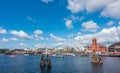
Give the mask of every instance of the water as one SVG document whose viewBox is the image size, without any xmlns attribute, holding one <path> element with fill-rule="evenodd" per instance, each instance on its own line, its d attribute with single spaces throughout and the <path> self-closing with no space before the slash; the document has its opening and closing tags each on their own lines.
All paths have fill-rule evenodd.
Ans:
<svg viewBox="0 0 120 73">
<path fill-rule="evenodd" d="M 0 57 L 0 73 L 120 73 L 120 58 L 118 57 L 104 57 L 103 60 L 104 63 L 101 65 L 99 65 L 91 64 L 89 60 L 89 57 L 70 57 L 70 56 L 63 58 L 51 57 L 52 63 L 52 68 L 50 69 L 45 68 L 44 70 L 41 70 L 39 65 L 40 63 L 41 56 L 35 55 L 26 56 L 20 55 L 15 58 L 9 58 L 8 55 L 3 55 L 1 56 Z"/>
</svg>

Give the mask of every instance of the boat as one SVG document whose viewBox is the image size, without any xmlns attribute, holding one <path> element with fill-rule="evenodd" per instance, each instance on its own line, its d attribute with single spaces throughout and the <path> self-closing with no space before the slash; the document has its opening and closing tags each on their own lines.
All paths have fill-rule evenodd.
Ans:
<svg viewBox="0 0 120 73">
<path fill-rule="evenodd" d="M 54 54 L 53 55 L 49 55 L 55 57 L 58 55 Z"/>
<path fill-rule="evenodd" d="M 67 56 L 75 56 L 75 54 L 71 53 L 66 53 Z"/>
<path fill-rule="evenodd" d="M 74 56 L 76 55 L 71 53 L 70 56 Z"/>
<path fill-rule="evenodd" d="M 55 57 L 59 57 L 63 58 L 65 56 L 61 54 L 53 54 L 49 56 Z"/>
<path fill-rule="evenodd" d="M 62 54 L 56 54 L 56 57 L 59 57 L 64 58 L 64 55 Z"/>
<path fill-rule="evenodd" d="M 29 56 L 29 54 L 24 54 L 24 56 Z"/>
<path fill-rule="evenodd" d="M 18 56 L 17 55 L 9 55 L 10 58 L 14 58 Z"/>
</svg>

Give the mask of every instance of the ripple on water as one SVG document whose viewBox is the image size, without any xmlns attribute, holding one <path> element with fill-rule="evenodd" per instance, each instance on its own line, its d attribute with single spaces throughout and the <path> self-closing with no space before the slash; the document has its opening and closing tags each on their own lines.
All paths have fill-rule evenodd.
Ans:
<svg viewBox="0 0 120 73">
<path fill-rule="evenodd" d="M 114 57 L 104 57 L 103 60 L 104 61 L 103 65 L 95 65 L 91 64 L 88 57 L 73 57 L 67 56 L 69 57 L 61 58 L 51 57 L 52 64 L 52 68 L 50 70 L 46 69 L 42 71 L 41 70 L 39 65 L 40 63 L 41 56 L 37 56 L 33 55 L 27 56 L 19 55 L 15 58 L 10 58 L 6 55 L 5 55 L 1 57 L 0 58 L 0 73 L 120 73 L 120 69 L 119 68 L 120 64 L 119 61 L 120 63 L 120 58 Z"/>
</svg>

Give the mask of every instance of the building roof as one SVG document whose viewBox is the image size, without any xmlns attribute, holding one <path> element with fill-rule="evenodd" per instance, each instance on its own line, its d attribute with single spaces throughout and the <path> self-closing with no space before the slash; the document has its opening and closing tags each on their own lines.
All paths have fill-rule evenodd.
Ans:
<svg viewBox="0 0 120 73">
<path fill-rule="evenodd" d="M 120 42 L 118 42 L 113 44 L 107 47 L 111 48 L 109 47 L 114 47 L 116 45 L 120 45 Z"/>
</svg>

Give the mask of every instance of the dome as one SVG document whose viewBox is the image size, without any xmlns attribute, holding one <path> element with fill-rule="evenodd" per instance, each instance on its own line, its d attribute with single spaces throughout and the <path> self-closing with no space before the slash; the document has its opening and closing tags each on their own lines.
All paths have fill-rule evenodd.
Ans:
<svg viewBox="0 0 120 73">
<path fill-rule="evenodd" d="M 118 43 L 115 43 L 109 46 L 108 49 L 109 52 L 120 52 L 120 42 L 116 42 Z"/>
</svg>

